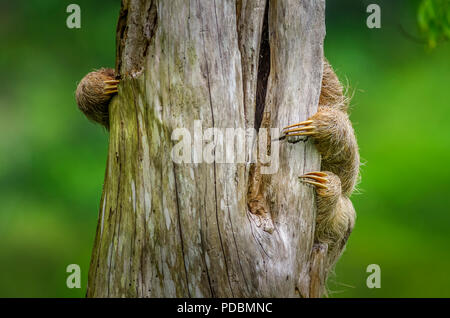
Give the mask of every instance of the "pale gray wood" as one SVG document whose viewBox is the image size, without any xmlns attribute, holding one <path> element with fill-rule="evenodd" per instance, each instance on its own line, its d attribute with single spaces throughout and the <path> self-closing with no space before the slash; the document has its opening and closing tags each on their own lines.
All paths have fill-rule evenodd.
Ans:
<svg viewBox="0 0 450 318">
<path fill-rule="evenodd" d="M 177 164 L 172 161 L 170 153 L 175 142 L 171 140 L 171 132 L 178 127 L 192 128 L 194 120 L 201 120 L 203 127 L 253 127 L 252 114 L 255 110 L 256 68 L 257 52 L 253 52 L 259 45 L 264 2 L 218 0 L 166 1 L 152 1 L 124 0 L 118 26 L 118 67 L 121 77 L 118 96 L 110 103 L 110 146 L 96 238 L 92 256 L 87 295 L 93 297 L 280 297 L 309 296 L 309 269 L 313 238 L 315 207 L 313 191 L 299 182 L 297 177 L 305 171 L 320 169 L 319 156 L 311 143 L 280 144 L 280 168 L 276 174 L 266 176 L 262 189 L 273 219 L 274 229 L 272 233 L 260 225 L 260 217 L 249 212 L 247 206 L 247 194 L 249 185 L 248 164 Z M 324 0 L 285 0 L 270 2 L 269 22 L 272 60 L 266 106 L 272 127 L 279 127 L 305 119 L 317 109 L 322 72 L 324 25 Z M 246 27 L 244 19 L 251 19 Z"/>
</svg>

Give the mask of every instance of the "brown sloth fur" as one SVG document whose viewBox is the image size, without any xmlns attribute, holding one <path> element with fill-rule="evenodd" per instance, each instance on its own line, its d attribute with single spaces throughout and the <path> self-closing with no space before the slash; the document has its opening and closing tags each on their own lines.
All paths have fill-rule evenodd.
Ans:
<svg viewBox="0 0 450 318">
<path fill-rule="evenodd" d="M 356 215 L 352 204 L 349 198 L 353 191 L 358 180 L 360 163 L 358 147 L 353 129 L 347 113 L 349 100 L 344 93 L 343 87 L 328 61 L 324 59 L 322 84 L 319 101 L 318 112 L 310 118 L 313 122 L 315 133 L 312 137 L 318 150 L 321 154 L 322 162 L 321 171 L 327 174 L 327 188 L 317 188 L 317 212 L 315 232 L 315 242 L 326 243 L 328 247 L 328 268 L 332 267 L 340 255 L 353 228 Z M 109 125 L 108 105 L 112 96 L 105 94 L 106 81 L 114 79 L 114 70 L 103 68 L 86 75 L 79 84 L 76 91 L 76 100 L 81 111 L 91 120 L 99 123 L 108 129 Z"/>
<path fill-rule="evenodd" d="M 312 137 L 319 152 L 322 160 L 321 169 L 327 176 L 328 181 L 326 184 L 328 189 L 317 187 L 317 212 L 315 234 L 316 242 L 328 244 L 328 264 L 331 268 L 339 257 L 352 230 L 355 222 L 356 214 L 352 204 L 349 198 L 355 188 L 359 175 L 360 160 L 358 147 L 354 131 L 347 112 L 349 100 L 345 95 L 342 85 L 327 60 L 324 60 L 324 67 L 321 92 L 319 102 L 318 112 L 310 118 L 314 122 L 310 125 L 315 126 L 315 133 Z"/>
<path fill-rule="evenodd" d="M 105 94 L 105 90 L 106 84 L 103 82 L 109 80 L 114 80 L 114 70 L 109 68 L 102 68 L 98 70 L 88 73 L 81 81 L 78 85 L 76 92 L 76 99 L 80 110 L 85 114 L 88 119 L 101 124 L 108 129 L 109 127 L 109 117 L 108 106 L 112 95 Z"/>
</svg>

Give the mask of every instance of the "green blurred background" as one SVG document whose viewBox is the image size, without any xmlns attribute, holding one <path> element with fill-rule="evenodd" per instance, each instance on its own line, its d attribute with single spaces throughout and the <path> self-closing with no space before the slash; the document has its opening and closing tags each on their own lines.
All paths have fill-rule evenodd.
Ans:
<svg viewBox="0 0 450 318">
<path fill-rule="evenodd" d="M 352 196 L 359 217 L 346 251 L 329 281 L 330 297 L 450 297 L 450 169 L 446 166 L 450 161 L 450 86 L 450 44 L 440 40 L 432 51 L 418 30 L 417 13 L 420 1 L 373 1 L 327 0 L 327 34 L 324 52 L 343 81 L 347 82 L 354 94 L 351 118 L 356 131 L 364 164 L 359 194 Z M 115 30 L 121 1 L 2 1 L 0 8 L 0 34 L 1 38 L 0 63 L 1 82 L 0 89 L 0 297 L 84 297 L 90 257 L 95 233 L 107 153 L 108 133 L 101 128 L 87 121 L 77 109 L 74 98 L 75 85 L 87 72 L 102 66 L 115 67 Z M 73 263 L 80 264 L 82 273 L 82 289 L 66 288 L 66 266 Z M 81 6 L 81 29 L 67 29 L 66 24 L 66 6 L 74 2 Z M 375 2 L 381 6 L 381 29 L 367 29 L 366 24 L 366 6 Z M 381 289 L 369 289 L 366 285 L 366 267 L 370 264 L 379 264 L 381 268 Z"/>
</svg>

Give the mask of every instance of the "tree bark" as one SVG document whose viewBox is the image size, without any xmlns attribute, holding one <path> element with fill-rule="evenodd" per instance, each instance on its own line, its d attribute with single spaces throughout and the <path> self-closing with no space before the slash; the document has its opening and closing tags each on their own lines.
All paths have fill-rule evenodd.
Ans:
<svg viewBox="0 0 450 318">
<path fill-rule="evenodd" d="M 200 120 L 204 132 L 208 128 L 274 128 L 266 138 L 274 139 L 282 126 L 305 120 L 317 111 L 323 66 L 324 0 L 270 0 L 266 6 L 266 0 L 175 0 L 123 0 L 117 31 L 117 56 L 116 71 L 120 77 L 119 93 L 110 103 L 110 134 L 109 151 L 97 231 L 90 268 L 87 297 L 309 297 L 311 289 L 318 290 L 325 280 L 315 279 L 312 287 L 310 276 L 312 257 L 315 217 L 314 190 L 298 182 L 298 176 L 306 172 L 320 169 L 320 158 L 311 141 L 301 141 L 294 144 L 277 141 L 271 142 L 270 155 L 279 146 L 278 170 L 272 174 L 263 174 L 264 164 L 250 162 L 257 157 L 256 138 L 249 137 L 245 163 L 174 163 L 170 153 L 177 142 L 171 139 L 174 128 L 187 127 L 194 136 L 194 121 Z"/>
</svg>

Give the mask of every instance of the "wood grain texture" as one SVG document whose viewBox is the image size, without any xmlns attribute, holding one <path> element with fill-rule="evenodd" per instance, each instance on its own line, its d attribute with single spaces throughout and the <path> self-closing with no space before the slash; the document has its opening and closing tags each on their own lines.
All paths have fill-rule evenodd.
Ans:
<svg viewBox="0 0 450 318">
<path fill-rule="evenodd" d="M 110 145 L 98 225 L 89 274 L 87 297 L 309 297 L 309 277 L 315 215 L 314 191 L 298 182 L 298 175 L 320 168 L 319 156 L 310 141 L 293 144 L 281 143 L 279 150 L 279 170 L 274 174 L 266 175 L 262 190 L 269 207 L 275 230 L 271 234 L 260 226 L 260 218 L 247 210 L 250 162 L 229 164 L 221 163 L 174 163 L 170 153 L 176 141 L 171 140 L 173 129 L 186 126 L 192 133 L 195 120 L 200 120 L 203 128 L 246 128 L 254 126 L 258 52 L 265 1 L 157 0 L 151 1 L 123 0 L 117 31 L 117 68 L 121 79 L 118 96 L 110 103 Z M 272 128 L 281 127 L 293 122 L 304 120 L 317 110 L 322 72 L 324 26 L 324 1 L 310 0 L 284 0 L 269 2 L 269 16 L 271 67 L 267 90 L 266 115 Z M 273 142 L 271 152 L 278 142 Z"/>
</svg>

